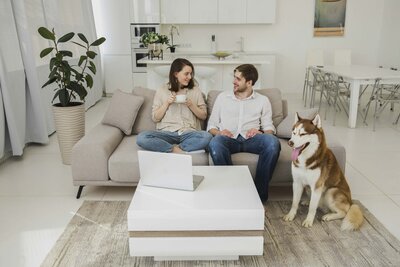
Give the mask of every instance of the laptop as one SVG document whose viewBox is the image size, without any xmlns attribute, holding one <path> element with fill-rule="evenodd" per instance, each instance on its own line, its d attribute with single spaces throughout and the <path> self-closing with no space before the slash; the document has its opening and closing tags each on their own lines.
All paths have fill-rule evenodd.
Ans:
<svg viewBox="0 0 400 267">
<path fill-rule="evenodd" d="M 140 178 L 142 185 L 190 191 L 194 191 L 205 177 L 198 175 L 193 175 L 192 166 L 192 157 L 188 155 L 172 153 L 166 153 L 146 151 L 139 150 L 138 154 Z"/>
</svg>

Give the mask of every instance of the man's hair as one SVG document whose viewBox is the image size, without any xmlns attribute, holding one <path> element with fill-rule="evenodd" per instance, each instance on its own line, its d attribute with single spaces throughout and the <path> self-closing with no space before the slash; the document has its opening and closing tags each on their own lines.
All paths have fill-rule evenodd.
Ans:
<svg viewBox="0 0 400 267">
<path fill-rule="evenodd" d="M 251 80 L 253 85 L 257 82 L 258 78 L 258 72 L 254 65 L 250 64 L 243 64 L 235 68 L 234 72 L 238 71 L 239 72 L 240 72 L 242 76 L 246 81 L 246 82 Z"/>
<path fill-rule="evenodd" d="M 194 86 L 194 69 L 193 64 L 189 61 L 183 58 L 176 58 L 172 63 L 170 68 L 169 77 L 169 83 L 170 87 L 169 90 L 171 91 L 178 92 L 180 88 L 180 86 L 175 75 L 176 72 L 180 72 L 185 66 L 187 66 L 191 67 L 192 71 L 192 76 L 187 87 L 187 88 L 192 89 Z"/>
</svg>

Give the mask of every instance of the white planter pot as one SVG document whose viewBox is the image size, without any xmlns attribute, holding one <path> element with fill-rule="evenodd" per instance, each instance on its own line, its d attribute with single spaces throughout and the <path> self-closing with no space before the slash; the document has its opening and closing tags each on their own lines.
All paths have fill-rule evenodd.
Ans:
<svg viewBox="0 0 400 267">
<path fill-rule="evenodd" d="M 85 133 L 85 107 L 83 103 L 75 106 L 63 107 L 53 106 L 53 111 L 58 140 L 63 163 L 67 165 L 71 165 L 71 152 L 73 145 L 79 141 L 83 137 Z"/>
</svg>

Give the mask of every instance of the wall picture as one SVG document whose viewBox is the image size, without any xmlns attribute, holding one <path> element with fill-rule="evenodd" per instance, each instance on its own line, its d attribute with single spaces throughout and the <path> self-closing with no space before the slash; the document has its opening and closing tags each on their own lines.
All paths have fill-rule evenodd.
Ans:
<svg viewBox="0 0 400 267">
<path fill-rule="evenodd" d="M 314 36 L 343 36 L 345 28 L 346 6 L 347 0 L 316 0 L 315 4 L 314 27 Z"/>
</svg>

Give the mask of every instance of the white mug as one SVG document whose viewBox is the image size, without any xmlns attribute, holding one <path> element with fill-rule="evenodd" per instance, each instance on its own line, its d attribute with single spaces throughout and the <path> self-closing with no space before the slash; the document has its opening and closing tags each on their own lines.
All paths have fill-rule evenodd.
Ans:
<svg viewBox="0 0 400 267">
<path fill-rule="evenodd" d="M 186 101 L 186 95 L 182 94 L 178 94 L 180 95 L 176 95 L 176 100 L 175 98 L 176 103 L 185 103 Z"/>
</svg>

